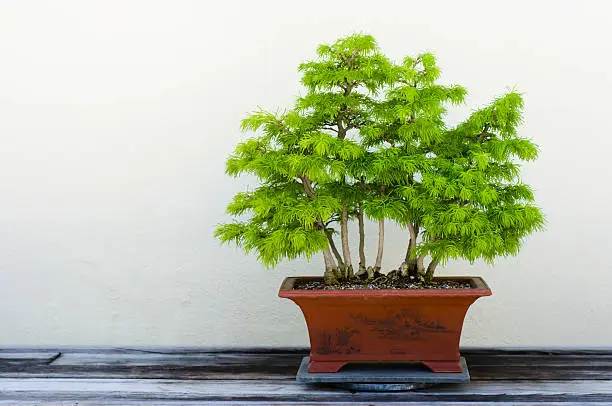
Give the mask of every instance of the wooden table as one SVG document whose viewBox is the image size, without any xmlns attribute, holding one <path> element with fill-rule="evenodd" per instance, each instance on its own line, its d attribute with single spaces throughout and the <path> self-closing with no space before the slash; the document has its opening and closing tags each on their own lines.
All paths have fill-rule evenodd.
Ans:
<svg viewBox="0 0 612 406">
<path fill-rule="evenodd" d="M 306 349 L 221 349 L 191 348 L 0 348 L 0 404 L 84 405 L 115 404 L 185 404 L 290 405 L 339 404 L 362 405 L 405 404 L 473 405 L 592 404 L 612 404 L 612 350 L 571 350 L 537 349 L 527 350 L 465 349 L 461 352 L 467 359 L 472 379 L 469 384 L 446 385 L 410 392 L 391 393 L 351 392 L 341 389 L 306 385 L 295 382 L 295 374 Z"/>
</svg>

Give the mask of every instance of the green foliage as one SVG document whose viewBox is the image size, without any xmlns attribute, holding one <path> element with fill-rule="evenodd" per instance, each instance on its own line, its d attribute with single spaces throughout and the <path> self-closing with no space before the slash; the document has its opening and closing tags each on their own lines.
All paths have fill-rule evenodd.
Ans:
<svg viewBox="0 0 612 406">
<path fill-rule="evenodd" d="M 432 257 L 429 278 L 436 264 L 454 258 L 492 262 L 496 257 L 517 254 L 524 237 L 544 226 L 544 216 L 535 205 L 532 189 L 520 180 L 520 162 L 537 159 L 538 147 L 530 140 L 518 136 L 518 129 L 522 121 L 523 100 L 519 93 L 512 91 L 495 99 L 488 105 L 473 112 L 465 121 L 451 128 L 444 121 L 448 106 L 463 103 L 467 92 L 462 86 L 437 84 L 440 73 L 434 54 L 424 53 L 395 64 L 382 55 L 374 39 L 370 35 L 355 34 L 318 48 L 317 58 L 298 66 L 306 92 L 290 110 L 278 113 L 257 110 L 242 121 L 241 129 L 254 134 L 239 145 L 227 160 L 226 173 L 232 176 L 250 174 L 260 180 L 256 190 L 237 194 L 228 206 L 228 212 L 238 220 L 218 226 L 215 234 L 222 242 L 233 242 L 248 252 L 254 251 L 265 266 L 273 266 L 284 260 L 333 250 L 334 226 L 346 224 L 361 213 L 373 220 L 390 220 L 413 230 L 418 237 L 407 257 Z M 331 255 L 326 256 L 326 267 L 336 268 L 347 260 L 347 251 L 342 257 L 334 250 L 338 263 L 330 265 Z M 342 234 L 342 241 L 347 242 L 349 236 Z M 342 218 L 343 210 L 349 218 Z"/>
</svg>

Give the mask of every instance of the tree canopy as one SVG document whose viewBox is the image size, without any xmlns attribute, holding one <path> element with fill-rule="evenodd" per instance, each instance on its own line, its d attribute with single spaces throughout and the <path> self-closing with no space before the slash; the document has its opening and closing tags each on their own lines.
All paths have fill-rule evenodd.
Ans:
<svg viewBox="0 0 612 406">
<path fill-rule="evenodd" d="M 491 263 L 496 257 L 516 254 L 526 236 L 543 227 L 544 217 L 535 203 L 532 189 L 520 180 L 520 162 L 535 160 L 539 150 L 531 140 L 518 136 L 518 128 L 522 121 L 523 100 L 519 93 L 511 91 L 495 99 L 488 105 L 475 111 L 460 124 L 450 127 L 445 122 L 446 108 L 463 102 L 467 92 L 462 86 L 438 84 L 440 70 L 433 54 L 424 53 L 395 64 L 382 54 L 372 35 L 354 34 L 318 48 L 316 58 L 299 66 L 305 91 L 292 107 L 277 114 L 262 110 L 252 113 L 242 121 L 241 130 L 252 133 L 227 160 L 226 173 L 232 176 L 251 174 L 259 180 L 259 185 L 250 191 L 237 194 L 226 209 L 235 221 L 217 226 L 215 234 L 222 242 L 233 242 L 248 252 L 254 252 L 264 265 L 272 267 L 282 261 L 322 253 L 325 263 L 325 281 L 331 283 L 355 277 L 349 241 L 348 223 L 358 222 L 359 258 L 358 274 L 372 277 L 382 266 L 385 221 L 395 222 L 408 230 L 407 254 L 397 262 L 402 275 L 431 280 L 437 265 L 450 259 L 483 260 Z M 376 260 L 369 267 L 365 255 L 365 219 L 378 222 L 378 248 Z M 335 243 L 339 233 L 340 249 Z"/>
</svg>

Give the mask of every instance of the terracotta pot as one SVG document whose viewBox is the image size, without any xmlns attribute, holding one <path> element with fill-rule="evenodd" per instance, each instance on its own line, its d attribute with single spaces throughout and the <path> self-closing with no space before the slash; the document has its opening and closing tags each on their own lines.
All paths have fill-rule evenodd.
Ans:
<svg viewBox="0 0 612 406">
<path fill-rule="evenodd" d="M 376 290 L 293 290 L 294 285 L 300 280 L 323 280 L 317 277 L 289 277 L 281 285 L 279 296 L 293 300 L 302 310 L 307 324 L 311 346 L 309 372 L 336 372 L 343 366 L 350 362 L 420 361 L 434 372 L 461 372 L 459 348 L 460 336 L 465 315 L 470 305 L 479 297 L 491 295 L 491 290 L 480 277 L 435 278 L 439 280 L 468 280 L 473 288 L 465 289 Z"/>
</svg>

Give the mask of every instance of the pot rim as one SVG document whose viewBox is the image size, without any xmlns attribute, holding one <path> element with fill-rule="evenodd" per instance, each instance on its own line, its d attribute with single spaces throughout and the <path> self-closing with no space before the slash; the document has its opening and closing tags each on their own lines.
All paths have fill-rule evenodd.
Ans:
<svg viewBox="0 0 612 406">
<path fill-rule="evenodd" d="M 489 296 L 493 293 L 482 277 L 469 276 L 435 277 L 434 280 L 442 281 L 444 280 L 465 281 L 469 281 L 472 286 L 471 288 L 451 289 L 365 289 L 343 290 L 300 290 L 292 289 L 298 280 L 321 281 L 324 279 L 319 276 L 299 276 L 297 277 L 287 277 L 281 285 L 278 296 L 283 298 L 304 297 L 351 297 L 355 298 L 362 297 L 394 296 L 409 297 L 474 297 Z"/>
</svg>

